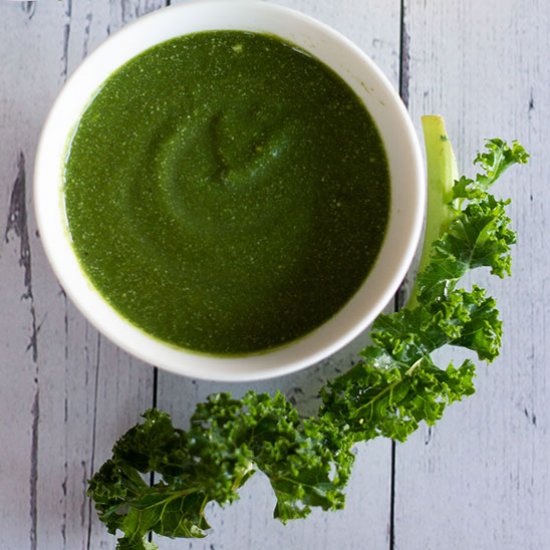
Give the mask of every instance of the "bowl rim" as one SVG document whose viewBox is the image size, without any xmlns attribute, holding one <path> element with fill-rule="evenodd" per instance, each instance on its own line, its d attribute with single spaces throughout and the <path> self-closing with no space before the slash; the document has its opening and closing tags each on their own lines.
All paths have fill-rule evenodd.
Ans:
<svg viewBox="0 0 550 550">
<path fill-rule="evenodd" d="M 58 95 L 45 121 L 37 149 L 34 176 L 35 214 L 44 249 L 50 264 L 64 290 L 88 321 L 105 336 L 130 354 L 150 364 L 174 373 L 200 379 L 233 382 L 267 379 L 297 371 L 325 359 L 346 345 L 369 326 L 395 294 L 411 263 L 421 234 L 426 198 L 422 155 L 417 136 L 407 110 L 389 80 L 367 54 L 332 27 L 296 10 L 261 0 L 195 0 L 162 8 L 137 19 L 109 37 L 84 60 L 67 81 Z M 307 353 L 298 359 L 284 364 L 274 358 L 278 351 L 291 349 L 332 322 L 357 298 L 359 290 L 334 317 L 307 335 L 278 348 L 240 357 L 207 355 L 173 346 L 150 336 L 119 314 L 93 286 L 81 268 L 71 244 L 68 228 L 65 237 L 66 253 L 74 257 L 84 281 L 74 283 L 74 269 L 67 264 L 67 257 L 63 258 L 53 235 L 52 216 L 64 217 L 65 213 L 61 198 L 63 182 L 58 180 L 53 184 L 59 196 L 57 214 L 51 212 L 52 197 L 47 196 L 53 185 L 45 167 L 52 166 L 50 140 L 55 133 L 58 118 L 63 116 L 63 103 L 91 64 L 141 28 L 168 17 L 194 9 L 205 10 L 227 9 L 229 5 L 233 11 L 241 8 L 249 13 L 258 9 L 269 15 L 289 18 L 326 37 L 361 60 L 383 94 L 388 97 L 408 148 L 408 170 L 412 187 L 407 239 L 403 242 L 402 252 L 397 268 L 390 275 L 380 295 L 376 297 L 368 313 L 328 344 Z M 376 266 L 385 247 L 392 220 L 390 218 L 384 240 L 376 261 L 361 289 L 376 271 Z M 148 350 L 141 345 L 136 347 L 137 331 L 148 341 Z M 89 89 L 80 116 L 93 97 L 95 90 Z M 88 303 L 86 286 L 101 302 Z M 71 133 L 65 134 L 64 151 L 68 152 Z M 128 330 L 113 331 L 109 324 L 115 324 L 119 330 L 125 323 Z M 263 366 L 249 364 L 251 358 L 259 359 Z M 132 54 L 128 60 L 151 47 L 147 46 Z M 329 65 L 332 69 L 349 83 L 339 69 Z M 371 114 L 380 134 L 379 119 Z M 193 361 L 199 361 L 203 367 L 189 366 Z M 115 318 L 108 314 L 109 310 L 122 324 L 117 325 Z M 79 120 L 73 119 L 73 132 Z M 59 160 L 61 169 L 65 160 L 63 156 Z M 172 36 L 154 42 L 160 44 Z M 391 181 L 392 166 L 388 157 Z M 307 51 L 307 46 L 297 44 Z"/>
</svg>

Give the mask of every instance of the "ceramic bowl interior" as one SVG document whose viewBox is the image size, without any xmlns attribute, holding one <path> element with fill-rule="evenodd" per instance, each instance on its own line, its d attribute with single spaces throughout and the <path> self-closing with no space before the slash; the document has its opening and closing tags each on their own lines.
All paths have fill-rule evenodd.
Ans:
<svg viewBox="0 0 550 550">
<path fill-rule="evenodd" d="M 123 349 L 145 361 L 175 373 L 203 379 L 237 381 L 267 378 L 292 372 L 322 360 L 342 347 L 367 328 L 392 297 L 404 277 L 412 259 L 421 232 L 425 195 L 421 153 L 411 121 L 401 101 L 387 79 L 370 59 L 347 39 L 329 27 L 301 13 L 279 6 L 254 0 L 208 0 L 183 4 L 160 10 L 141 18 L 112 36 L 81 64 L 62 90 L 53 106 L 42 133 L 35 166 L 35 207 L 40 234 L 49 260 L 61 284 L 75 304 L 94 326 Z M 164 344 L 135 327 L 111 308 L 86 278 L 72 249 L 63 202 L 63 170 L 69 142 L 80 117 L 95 92 L 109 75 L 128 60 L 154 45 L 177 36 L 205 30 L 242 30 L 274 34 L 305 49 L 336 71 L 363 102 L 375 121 L 385 146 L 389 162 L 392 194 L 389 224 L 382 248 L 370 274 L 358 291 L 339 313 L 310 334 L 288 345 L 255 355 L 228 358 L 203 355 Z"/>
</svg>

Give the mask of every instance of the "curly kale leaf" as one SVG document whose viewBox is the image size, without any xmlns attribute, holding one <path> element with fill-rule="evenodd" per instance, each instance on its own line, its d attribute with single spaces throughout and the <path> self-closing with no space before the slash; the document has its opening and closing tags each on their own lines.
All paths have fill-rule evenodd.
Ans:
<svg viewBox="0 0 550 550">
<path fill-rule="evenodd" d="M 510 147 L 503 139 L 495 138 L 486 141 L 486 150 L 478 153 L 473 163 L 482 168 L 482 172 L 477 174 L 473 180 L 462 175 L 454 184 L 453 189 L 454 199 L 480 200 L 485 196 L 489 189 L 504 172 L 507 169 L 515 164 L 526 164 L 529 158 L 529 154 L 525 150 L 517 141 L 513 141 Z"/>
<path fill-rule="evenodd" d="M 399 441 L 403 441 L 418 428 L 420 422 L 424 421 L 431 425 L 440 419 L 446 406 L 474 392 L 473 381 L 475 366 L 470 360 L 466 360 L 458 369 L 451 364 L 445 369 L 438 368 L 429 357 L 424 357 L 416 361 L 412 366 L 394 362 L 388 355 L 382 360 L 391 362 L 392 367 L 378 368 L 380 357 L 386 353 L 372 346 L 368 351 L 366 359 L 357 365 L 346 375 L 335 380 L 327 390 L 323 392 L 323 408 L 321 412 L 323 416 L 339 426 L 344 433 L 350 433 L 356 442 L 369 440 L 381 436 Z"/>
<path fill-rule="evenodd" d="M 456 163 L 440 117 L 427 117 L 424 121 L 428 158 L 429 184 L 434 190 L 429 206 L 428 239 L 412 299 L 403 311 L 377 317 L 372 329 L 372 344 L 362 351 L 359 363 L 321 390 L 322 404 L 318 416 L 304 419 L 282 394 L 269 395 L 249 392 L 239 400 L 226 393 L 215 394 L 197 406 L 188 430 L 175 429 L 168 414 L 153 409 L 144 413 L 144 421 L 127 432 L 115 445 L 112 456 L 91 479 L 89 489 L 100 518 L 112 534 L 119 532 L 118 550 L 154 550 L 156 545 L 146 540 L 149 532 L 170 537 L 203 537 L 209 526 L 204 513 L 209 501 L 223 505 L 238 499 L 238 489 L 258 469 L 268 477 L 277 500 L 274 516 L 283 521 L 307 516 L 313 506 L 330 511 L 344 507 L 344 491 L 353 463 L 352 444 L 382 436 L 403 442 L 423 421 L 430 425 L 439 420 L 447 406 L 474 392 L 475 365 L 469 358 L 458 367 L 451 364 L 441 368 L 434 363 L 431 353 L 447 344 L 472 350 L 481 360 L 492 361 L 499 353 L 503 329 L 494 300 L 476 285 L 469 290 L 457 287 L 464 274 L 477 267 L 488 267 L 492 274 L 502 277 L 510 272 L 510 247 L 516 240 L 506 213 L 507 202 L 489 195 L 489 187 L 512 164 L 527 162 L 528 154 L 516 141 L 510 146 L 500 139 L 488 140 L 486 150 L 474 159 L 482 171 L 473 180 L 463 177 L 455 181 Z M 156 481 L 152 486 L 146 481 L 152 472 Z"/>
<path fill-rule="evenodd" d="M 206 503 L 214 501 L 222 505 L 238 498 L 237 489 L 258 469 L 262 470 L 271 483 L 277 499 L 275 516 L 284 521 L 306 516 L 313 505 L 327 510 L 342 508 L 345 500 L 342 491 L 349 477 L 353 460 L 350 442 L 341 436 L 334 425 L 325 420 L 311 419 L 302 421 L 294 407 L 279 392 L 274 396 L 250 392 L 238 400 L 225 393 L 211 395 L 207 402 L 198 405 L 188 432 L 174 428 L 168 414 L 155 410 L 146 411 L 143 423 L 133 428 L 118 441 L 113 450 L 113 456 L 90 481 L 89 495 L 94 499 L 101 520 L 105 522 L 110 532 L 123 531 L 125 536 L 119 540 L 119 548 L 146 549 L 144 537 L 151 531 L 169 537 L 201 537 L 209 526 L 204 515 Z M 154 472 L 162 479 L 150 487 L 139 475 Z"/>
<path fill-rule="evenodd" d="M 475 160 L 485 171 L 476 175 L 474 180 L 462 177 L 454 183 L 451 204 L 458 205 L 459 210 L 455 210 L 454 216 L 446 232 L 432 243 L 426 268 L 418 275 L 415 300 L 427 302 L 436 299 L 455 287 L 457 283 L 469 270 L 480 267 L 489 267 L 492 274 L 502 277 L 510 274 L 511 262 L 510 248 L 516 241 L 516 235 L 510 228 L 510 220 L 506 213 L 507 200 L 498 200 L 492 195 L 488 193 L 488 189 L 505 170 L 514 164 L 527 163 L 528 155 L 519 143 L 513 142 L 511 147 L 499 139 L 487 140 L 485 153 L 479 153 Z M 468 202 L 466 207 L 462 208 L 465 198 Z"/>
<path fill-rule="evenodd" d="M 473 381 L 476 366 L 468 359 L 457 369 L 451 364 L 445 369 L 438 368 L 431 359 L 431 353 L 445 345 L 459 346 L 476 352 L 479 358 L 491 361 L 498 355 L 501 339 L 501 324 L 494 299 L 488 298 L 482 289 L 475 287 L 470 292 L 459 288 L 442 299 L 393 314 L 378 316 L 371 334 L 373 343 L 362 352 L 362 360 L 347 373 L 335 379 L 322 391 L 323 403 L 321 414 L 340 426 L 342 431 L 351 433 L 354 441 L 364 441 L 380 436 L 402 441 L 416 429 L 422 419 L 431 425 L 441 417 L 446 406 L 474 392 Z"/>
</svg>

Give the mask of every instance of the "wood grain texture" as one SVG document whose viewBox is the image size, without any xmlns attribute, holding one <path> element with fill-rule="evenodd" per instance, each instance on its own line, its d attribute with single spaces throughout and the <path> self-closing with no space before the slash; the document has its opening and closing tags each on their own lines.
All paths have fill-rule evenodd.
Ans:
<svg viewBox="0 0 550 550">
<path fill-rule="evenodd" d="M 398 446 L 396 466 L 396 550 L 457 550 L 467 548 L 503 550 L 548 548 L 548 516 L 550 504 L 550 479 L 547 466 L 550 459 L 548 392 L 549 310 L 549 249 L 545 233 L 549 218 L 548 165 L 544 148 L 550 140 L 548 127 L 550 67 L 548 60 L 550 13 L 548 2 L 490 0 L 483 2 L 442 0 L 437 2 L 407 1 L 406 29 L 410 37 L 410 111 L 416 123 L 423 112 L 443 113 L 462 168 L 472 174 L 471 159 L 486 137 L 519 138 L 532 155 L 529 166 L 512 170 L 498 185 L 498 194 L 514 198 L 510 210 L 520 240 L 514 251 L 513 278 L 502 281 L 493 280 L 483 273 L 473 276 L 497 298 L 504 323 L 503 355 L 488 367 L 479 368 L 476 395 L 448 410 L 444 419 L 433 429 L 421 428 L 408 443 Z M 450 360 L 450 354 L 443 354 L 441 360 Z"/>
<path fill-rule="evenodd" d="M 162 549 L 236 550 L 251 549 L 274 550 L 279 548 L 331 550 L 342 543 L 342 533 L 346 533 L 346 549 L 376 550 L 388 547 L 389 541 L 391 488 L 391 444 L 386 440 L 357 448 L 358 456 L 344 511 L 333 513 L 315 513 L 306 520 L 293 522 L 284 526 L 272 518 L 275 502 L 268 481 L 259 475 L 252 478 L 243 489 L 240 501 L 224 510 L 212 507 L 206 515 L 214 529 L 204 541 L 181 542 L 162 539 Z M 185 425 L 197 402 L 216 391 L 230 391 L 239 396 L 250 388 L 260 391 L 274 392 L 278 389 L 290 396 L 301 410 L 314 414 L 318 405 L 316 397 L 319 389 L 327 379 L 348 368 L 357 357 L 357 352 L 365 346 L 369 336 L 364 334 L 339 354 L 317 366 L 300 373 L 261 383 L 229 385 L 190 380 L 159 371 L 157 401 L 158 407 L 173 414 L 176 424 Z M 338 2 L 305 0 L 286 0 L 279 3 L 311 15 L 339 30 L 363 48 L 382 68 L 397 88 L 399 78 L 399 50 L 400 6 L 398 1 L 376 0 L 347 0 Z"/>
</svg>

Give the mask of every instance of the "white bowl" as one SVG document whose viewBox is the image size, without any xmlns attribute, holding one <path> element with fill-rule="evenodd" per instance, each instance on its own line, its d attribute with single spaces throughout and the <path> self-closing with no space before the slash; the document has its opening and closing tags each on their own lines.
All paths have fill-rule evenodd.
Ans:
<svg viewBox="0 0 550 550">
<path fill-rule="evenodd" d="M 307 16 L 284 7 L 254 0 L 207 0 L 187 3 L 160 10 L 139 19 L 111 37 L 83 62 L 61 91 L 48 117 L 41 136 L 36 159 L 34 192 L 37 220 L 45 251 L 62 286 L 76 305 L 95 327 L 123 349 L 145 361 L 175 373 L 203 379 L 233 381 L 263 379 L 293 372 L 320 361 L 338 350 L 366 329 L 392 297 L 404 277 L 412 259 L 421 231 L 425 197 L 424 179 L 420 149 L 411 121 L 400 99 L 387 79 L 369 57 L 347 39 L 329 27 Z M 385 146 L 390 168 L 391 198 L 389 225 L 379 256 L 368 277 L 354 296 L 334 317 L 308 335 L 283 347 L 244 357 L 219 357 L 200 354 L 165 344 L 137 328 L 116 312 L 92 286 L 81 268 L 71 245 L 62 197 L 64 164 L 70 137 L 93 94 L 110 74 L 134 56 L 156 44 L 178 36 L 203 30 L 245 30 L 274 34 L 307 50 L 338 73 L 363 102 L 375 121 Z"/>
</svg>

